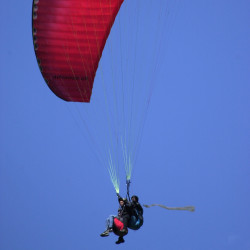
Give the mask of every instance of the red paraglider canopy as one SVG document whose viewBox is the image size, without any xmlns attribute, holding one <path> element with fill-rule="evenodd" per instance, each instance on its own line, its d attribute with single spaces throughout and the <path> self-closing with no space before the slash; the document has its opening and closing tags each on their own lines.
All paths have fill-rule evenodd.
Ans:
<svg viewBox="0 0 250 250">
<path fill-rule="evenodd" d="M 115 19 L 123 0 L 35 0 L 33 2 L 33 38 L 35 51 L 38 63 L 43 76 L 50 89 L 59 97 L 66 101 L 83 102 L 89 102 L 91 97 L 92 89 L 95 76 L 99 61 L 108 36 Z"/>
</svg>

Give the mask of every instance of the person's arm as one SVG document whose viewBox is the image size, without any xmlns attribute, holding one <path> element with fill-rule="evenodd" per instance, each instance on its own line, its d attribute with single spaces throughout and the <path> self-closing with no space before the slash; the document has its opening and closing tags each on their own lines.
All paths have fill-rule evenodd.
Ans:
<svg viewBox="0 0 250 250">
<path fill-rule="evenodd" d="M 116 194 L 118 198 L 118 199 L 123 198 L 118 194 L 120 193 L 116 193 Z"/>
</svg>

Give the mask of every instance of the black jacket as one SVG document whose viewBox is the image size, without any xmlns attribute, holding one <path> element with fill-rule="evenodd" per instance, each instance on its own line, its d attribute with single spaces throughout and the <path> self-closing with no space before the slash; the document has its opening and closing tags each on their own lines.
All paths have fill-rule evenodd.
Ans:
<svg viewBox="0 0 250 250">
<path fill-rule="evenodd" d="M 131 203 L 127 202 L 129 201 L 124 201 L 124 205 L 119 207 L 118 212 L 118 217 L 130 217 L 131 215 Z"/>
<path fill-rule="evenodd" d="M 141 219 L 143 215 L 143 209 L 139 202 L 132 201 L 131 204 L 131 214 L 135 216 L 138 220 L 139 217 Z"/>
</svg>

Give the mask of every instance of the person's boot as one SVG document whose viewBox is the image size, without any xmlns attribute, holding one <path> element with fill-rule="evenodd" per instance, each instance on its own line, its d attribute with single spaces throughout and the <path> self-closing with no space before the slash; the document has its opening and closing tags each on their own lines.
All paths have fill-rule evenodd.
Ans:
<svg viewBox="0 0 250 250">
<path fill-rule="evenodd" d="M 110 232 L 108 228 L 107 230 L 106 230 L 101 234 L 99 235 L 102 237 L 104 237 L 109 236 L 109 232 Z"/>
<path fill-rule="evenodd" d="M 120 244 L 125 242 L 124 238 L 121 236 L 117 239 L 119 240 L 114 243 L 119 244 Z"/>
</svg>

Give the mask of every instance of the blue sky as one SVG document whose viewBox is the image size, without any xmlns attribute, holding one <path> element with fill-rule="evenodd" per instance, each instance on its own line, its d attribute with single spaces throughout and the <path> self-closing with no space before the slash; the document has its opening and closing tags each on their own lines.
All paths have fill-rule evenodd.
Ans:
<svg viewBox="0 0 250 250">
<path fill-rule="evenodd" d="M 170 10 L 173 22 L 162 29 L 164 41 L 159 60 L 161 64 L 157 71 L 156 82 L 148 112 L 137 162 L 133 172 L 131 191 L 139 196 L 142 204 L 158 203 L 173 206 L 196 205 L 196 212 L 169 211 L 155 207 L 145 210 L 145 222 L 142 228 L 136 232 L 129 231 L 124 245 L 116 246 L 113 242 L 117 239 L 113 235 L 104 239 L 98 235 L 104 230 L 104 223 L 107 216 L 116 213 L 118 205 L 115 193 L 106 170 L 96 158 L 84 134 L 84 127 L 79 126 L 78 118 L 74 119 L 75 109 L 55 96 L 47 87 L 38 68 L 33 48 L 31 28 L 31 1 L 4 1 L 0 10 L 1 49 L 0 66 L 0 240 L 0 250 L 7 250 L 75 250 L 114 249 L 191 250 L 246 250 L 250 249 L 249 229 L 250 153 L 250 61 L 249 1 L 244 0 L 234 1 L 201 1 L 193 0 L 175 5 Z M 125 182 L 121 179 L 121 194 L 125 194 Z M 109 59 L 107 55 L 101 59 L 105 69 L 105 62 Z M 143 65 L 143 59 L 138 58 L 138 65 Z M 98 111 L 93 122 L 98 123 Z M 156 7 L 147 11 L 153 13 Z M 96 86 L 99 77 L 97 72 Z M 101 124 L 97 125 L 101 131 Z"/>
</svg>

